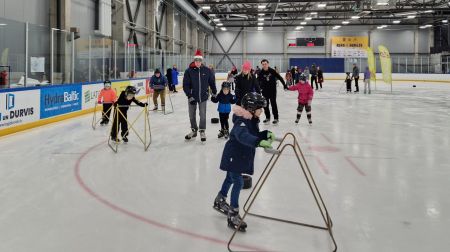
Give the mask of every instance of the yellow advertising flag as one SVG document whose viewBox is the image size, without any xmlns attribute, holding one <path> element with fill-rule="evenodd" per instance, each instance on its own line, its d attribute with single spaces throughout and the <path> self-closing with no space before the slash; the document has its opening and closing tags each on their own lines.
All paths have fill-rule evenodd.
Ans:
<svg viewBox="0 0 450 252">
<path fill-rule="evenodd" d="M 367 49 L 368 63 L 369 70 L 371 75 L 370 74 L 370 79 L 375 81 L 376 79 L 376 66 L 374 53 L 372 48 L 368 47 Z"/>
<path fill-rule="evenodd" d="M 390 55 L 388 50 L 385 46 L 381 45 L 378 46 L 381 66 L 382 69 L 383 79 L 386 84 L 391 84 L 392 86 L 392 65 Z"/>
</svg>

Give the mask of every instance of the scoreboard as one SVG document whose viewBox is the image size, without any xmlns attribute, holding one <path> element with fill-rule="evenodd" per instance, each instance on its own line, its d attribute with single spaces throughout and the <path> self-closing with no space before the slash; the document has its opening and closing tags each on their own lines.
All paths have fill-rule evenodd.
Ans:
<svg viewBox="0 0 450 252">
<path fill-rule="evenodd" d="M 295 41 L 290 41 L 288 44 L 289 47 L 321 47 L 325 46 L 325 39 L 322 37 L 311 37 L 307 38 L 306 37 L 302 38 L 296 38 Z"/>
</svg>

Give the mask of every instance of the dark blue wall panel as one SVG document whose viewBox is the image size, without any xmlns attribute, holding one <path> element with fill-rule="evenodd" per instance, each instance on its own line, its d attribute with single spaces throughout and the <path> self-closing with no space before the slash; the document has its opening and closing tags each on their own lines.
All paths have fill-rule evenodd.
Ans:
<svg viewBox="0 0 450 252">
<path fill-rule="evenodd" d="M 297 66 L 301 68 L 303 70 L 306 66 L 311 67 L 312 64 L 315 64 L 316 66 L 320 66 L 324 73 L 341 73 L 345 72 L 345 69 L 344 58 L 290 58 L 289 62 L 291 67 L 293 66 Z"/>
</svg>

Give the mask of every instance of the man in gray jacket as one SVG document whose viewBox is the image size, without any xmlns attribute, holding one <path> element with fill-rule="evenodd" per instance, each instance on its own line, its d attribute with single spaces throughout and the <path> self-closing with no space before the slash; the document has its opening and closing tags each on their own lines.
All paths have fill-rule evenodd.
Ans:
<svg viewBox="0 0 450 252">
<path fill-rule="evenodd" d="M 355 86 L 356 90 L 355 93 L 358 93 L 359 91 L 359 83 L 358 85 L 359 77 L 359 73 L 360 73 L 359 69 L 355 63 L 353 65 L 353 70 L 352 77 L 355 81 Z"/>
</svg>

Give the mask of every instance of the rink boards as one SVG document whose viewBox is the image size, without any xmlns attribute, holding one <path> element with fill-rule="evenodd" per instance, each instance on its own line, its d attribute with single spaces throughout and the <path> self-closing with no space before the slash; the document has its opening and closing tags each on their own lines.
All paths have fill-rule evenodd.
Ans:
<svg viewBox="0 0 450 252">
<path fill-rule="evenodd" d="M 11 134 L 20 131 L 58 121 L 89 113 L 93 111 L 100 91 L 103 87 L 103 82 L 97 82 L 93 83 L 60 85 L 0 90 L 0 136 Z M 134 80 L 112 81 L 112 88 L 116 90 L 118 96 L 126 86 L 132 85 L 138 89 L 138 98 L 146 98 L 146 93 L 147 79 L 132 79 Z"/>
</svg>

